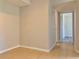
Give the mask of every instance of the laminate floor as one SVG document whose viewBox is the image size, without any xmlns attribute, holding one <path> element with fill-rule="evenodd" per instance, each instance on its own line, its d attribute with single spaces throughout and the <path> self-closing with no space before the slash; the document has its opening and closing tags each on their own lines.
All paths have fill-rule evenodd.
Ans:
<svg viewBox="0 0 79 59">
<path fill-rule="evenodd" d="M 73 46 L 68 44 L 60 44 L 58 45 L 50 52 L 49 53 L 35 50 L 24 48 L 17 48 L 2 54 L 0 54 L 0 59 L 79 59 L 79 54 L 75 52 Z"/>
</svg>

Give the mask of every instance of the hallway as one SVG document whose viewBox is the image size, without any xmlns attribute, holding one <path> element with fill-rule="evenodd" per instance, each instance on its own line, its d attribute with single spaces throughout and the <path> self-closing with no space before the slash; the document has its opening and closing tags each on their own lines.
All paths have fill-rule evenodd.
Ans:
<svg viewBox="0 0 79 59">
<path fill-rule="evenodd" d="M 78 56 L 73 47 L 73 44 L 68 42 L 64 42 L 62 43 L 58 43 L 55 49 L 56 53 L 55 51 L 56 54 L 58 50 L 58 53 L 61 55 L 59 56 L 68 57 L 77 57 Z"/>
<path fill-rule="evenodd" d="M 72 37 L 67 37 L 63 38 L 61 42 L 68 43 L 72 44 L 74 40 L 73 39 Z"/>
<path fill-rule="evenodd" d="M 40 51 L 33 50 L 25 48 L 17 48 L 13 50 L 6 53 L 0 55 L 0 59 L 54 59 L 52 58 L 57 59 L 78 59 L 79 55 L 79 54 L 77 54 L 74 50 L 72 46 L 71 47 L 69 43 L 69 45 L 67 44 L 62 44 L 61 47 L 59 43 L 56 48 L 55 46 L 55 49 L 53 50 L 49 53 L 44 52 Z"/>
</svg>

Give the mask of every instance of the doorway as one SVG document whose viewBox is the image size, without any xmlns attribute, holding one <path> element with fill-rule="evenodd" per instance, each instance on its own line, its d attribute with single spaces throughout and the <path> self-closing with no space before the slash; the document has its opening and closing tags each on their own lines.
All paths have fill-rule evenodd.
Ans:
<svg viewBox="0 0 79 59">
<path fill-rule="evenodd" d="M 74 31 L 73 28 L 74 30 L 73 23 L 74 25 L 73 19 L 74 21 L 73 17 L 74 19 L 73 14 L 74 16 L 73 12 L 59 12 L 59 25 L 60 23 L 59 28 L 59 41 L 62 43 L 69 43 L 73 44 L 74 40 L 74 36 L 73 33 L 74 35 Z"/>
<path fill-rule="evenodd" d="M 74 37 L 75 39 L 74 34 L 74 21 L 75 15 L 74 17 L 74 12 L 57 12 L 56 10 L 56 12 L 57 22 L 56 20 L 57 24 L 56 22 L 57 26 L 57 42 L 56 47 L 62 52 L 62 56 L 65 55 L 63 56 L 73 53 L 75 51 L 74 46 L 74 41 L 75 41 Z"/>
<path fill-rule="evenodd" d="M 69 51 L 72 51 L 73 53 L 74 49 L 74 12 L 58 12 L 56 13 L 57 17 L 57 22 L 56 20 L 57 24 L 57 47 L 61 47 L 58 49 L 62 49 L 63 53 L 67 54 L 68 54 L 68 50 Z M 66 53 L 66 52 L 67 52 L 67 53 Z"/>
</svg>

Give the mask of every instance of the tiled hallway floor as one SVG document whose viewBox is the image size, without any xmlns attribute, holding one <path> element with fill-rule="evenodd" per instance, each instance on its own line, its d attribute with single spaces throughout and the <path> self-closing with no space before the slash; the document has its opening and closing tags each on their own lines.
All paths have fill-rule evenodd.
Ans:
<svg viewBox="0 0 79 59">
<path fill-rule="evenodd" d="M 79 54 L 75 52 L 72 46 L 67 44 L 61 44 L 63 45 L 59 45 L 54 48 L 50 53 L 43 52 L 34 50 L 23 48 L 18 48 L 5 53 L 0 55 L 0 59 L 79 59 Z"/>
</svg>

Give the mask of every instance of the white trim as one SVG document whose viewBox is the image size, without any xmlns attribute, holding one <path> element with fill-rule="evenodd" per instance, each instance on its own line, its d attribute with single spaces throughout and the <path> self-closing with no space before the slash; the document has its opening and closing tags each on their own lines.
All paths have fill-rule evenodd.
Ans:
<svg viewBox="0 0 79 59">
<path fill-rule="evenodd" d="M 59 42 L 59 38 L 58 35 L 59 37 L 58 31 L 59 33 L 58 28 L 59 30 L 58 25 L 58 12 L 55 8 L 55 18 L 56 30 L 56 42 Z"/>
<path fill-rule="evenodd" d="M 50 52 L 50 49 L 45 49 L 33 47 L 25 46 L 21 45 L 20 47 L 25 48 L 33 49 L 34 50 L 46 52 Z"/>
<path fill-rule="evenodd" d="M 52 47 L 48 49 L 50 53 L 51 51 L 52 50 L 56 47 L 57 42 L 55 42 L 55 44 L 51 46 Z"/>
<path fill-rule="evenodd" d="M 76 47 L 76 44 L 75 46 L 74 44 L 75 52 L 79 53 L 79 51 Z"/>
<path fill-rule="evenodd" d="M 77 26 L 76 23 L 77 22 L 76 19 L 77 21 L 76 16 L 77 16 L 76 13 L 77 13 L 75 8 L 74 13 L 74 32 L 75 30 L 74 36 L 75 40 L 74 41 L 74 46 L 75 52 L 79 53 L 79 51 L 76 46 L 77 39 L 76 41 L 77 38 L 76 35 L 76 29 L 77 31 L 76 26 Z"/>
<path fill-rule="evenodd" d="M 27 48 L 39 51 L 48 52 L 48 53 L 53 49 L 54 49 L 56 45 L 56 41 L 55 44 L 50 47 L 52 48 L 46 49 L 45 49 L 33 47 L 28 46 L 20 45 L 20 47 L 25 48 Z"/>
<path fill-rule="evenodd" d="M 50 52 L 55 48 L 56 44 L 47 50 L 50 50 L 47 52 Z"/>
<path fill-rule="evenodd" d="M 0 51 L 0 54 L 4 53 L 16 48 L 21 47 L 18 45 L 14 47 L 13 47 Z"/>
<path fill-rule="evenodd" d="M 47 52 L 48 53 L 53 49 L 55 45 L 48 49 L 44 49 L 40 48 L 32 47 L 20 45 L 16 45 L 18 46 L 13 47 L 0 51 L 0 54 L 7 52 L 13 49 L 21 47 L 22 48 L 27 48 L 39 51 Z"/>
</svg>

